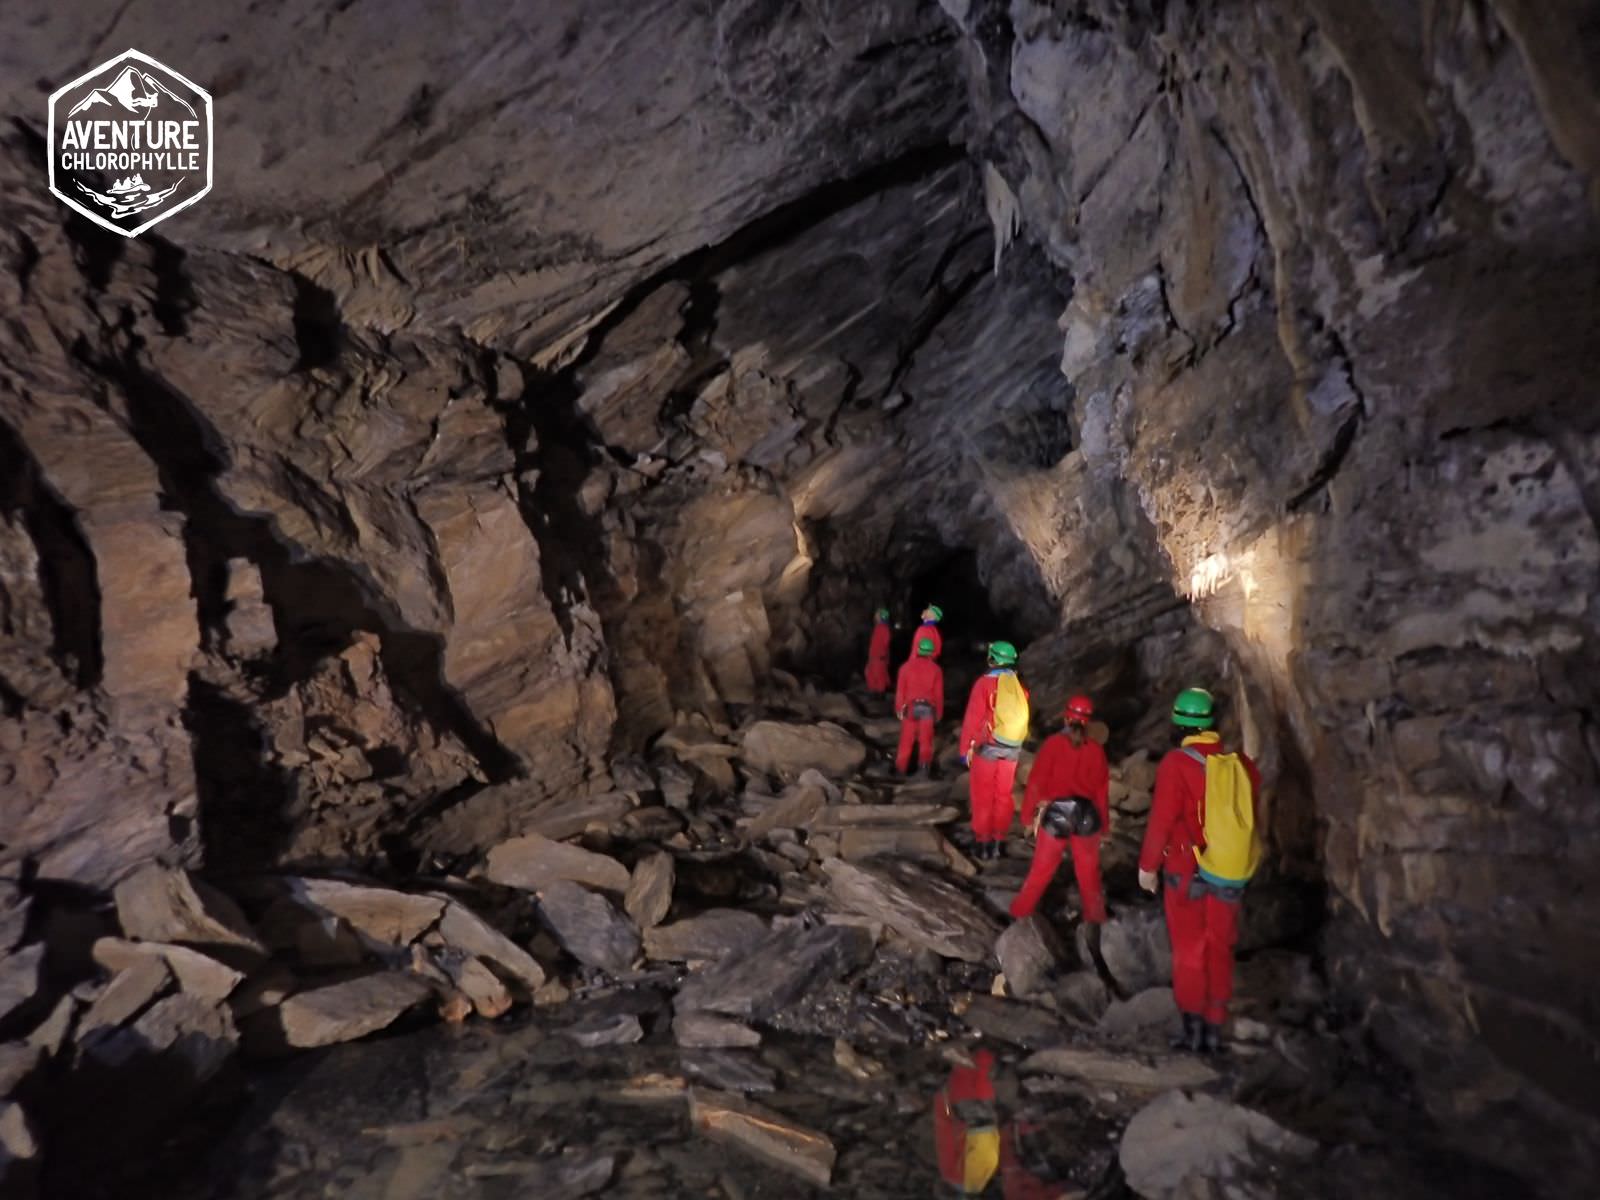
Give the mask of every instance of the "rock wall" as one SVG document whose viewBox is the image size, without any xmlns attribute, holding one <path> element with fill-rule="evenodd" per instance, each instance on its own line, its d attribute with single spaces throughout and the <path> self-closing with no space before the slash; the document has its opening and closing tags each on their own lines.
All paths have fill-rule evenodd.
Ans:
<svg viewBox="0 0 1600 1200">
<path fill-rule="evenodd" d="M 1388 1046 L 1420 1071 L 1433 1101 L 1495 1153 L 1560 1173 L 1582 1162 L 1600 1114 L 1579 1084 L 1597 1062 L 1592 971 L 1599 956 L 1583 874 L 1600 841 L 1592 804 L 1600 752 L 1596 729 L 1599 414 L 1587 387 L 1599 360 L 1593 139 L 1595 103 L 1594 29 L 1579 5 L 1451 4 L 1009 4 L 944 2 L 962 32 L 974 109 L 970 147 L 997 174 L 1023 229 L 1074 284 L 1060 321 L 1085 477 L 1108 476 L 1132 493 L 1166 560 L 1170 582 L 1225 639 L 1233 661 L 1216 667 L 1247 737 L 1277 768 L 1274 832 L 1281 842 L 1309 836 L 1333 894 L 1332 967 Z M 1511 1117 L 1520 1110 L 1565 1124 L 1575 1143 Z M 1038 557 L 1048 559 L 1064 524 L 1050 520 Z"/>
</svg>

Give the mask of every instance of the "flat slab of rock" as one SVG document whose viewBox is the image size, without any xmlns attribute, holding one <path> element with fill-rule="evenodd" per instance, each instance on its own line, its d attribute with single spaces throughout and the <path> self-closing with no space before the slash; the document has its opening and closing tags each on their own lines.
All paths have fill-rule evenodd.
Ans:
<svg viewBox="0 0 1600 1200">
<path fill-rule="evenodd" d="M 1125 1130 L 1118 1155 L 1128 1186 L 1145 1200 L 1170 1200 L 1209 1193 L 1208 1182 L 1234 1180 L 1268 1166 L 1265 1156 L 1307 1157 L 1315 1150 L 1315 1143 L 1280 1126 L 1262 1114 L 1205 1094 L 1190 1094 L 1174 1090 L 1155 1098 L 1134 1116 Z"/>
<path fill-rule="evenodd" d="M 741 756 L 752 769 L 794 779 L 808 769 L 815 769 L 827 777 L 842 778 L 851 775 L 861 767 L 866 757 L 866 746 L 840 726 L 826 721 L 813 724 L 796 724 L 774 721 L 758 721 L 744 730 L 741 741 Z"/>
<path fill-rule="evenodd" d="M 1049 990 L 1058 1011 L 1086 1025 L 1095 1025 L 1105 1012 L 1110 1002 L 1110 993 L 1105 983 L 1095 970 L 1086 969 L 1072 972 L 1058 980 Z"/>
<path fill-rule="evenodd" d="M 570 881 L 619 894 L 626 891 L 630 877 L 626 868 L 613 858 L 548 838 L 539 834 L 528 834 L 499 844 L 489 851 L 485 873 L 494 883 L 536 892 L 557 881 Z"/>
<path fill-rule="evenodd" d="M 530 993 L 543 986 L 547 974 L 533 956 L 465 906 L 454 901 L 447 901 L 437 931 L 441 939 L 449 946 L 487 962 L 524 985 Z"/>
<path fill-rule="evenodd" d="M 690 1122 L 697 1132 L 717 1143 L 733 1147 L 759 1161 L 821 1187 L 828 1187 L 836 1157 L 835 1149 L 827 1137 L 734 1095 L 697 1088 L 689 1088 Z"/>
<path fill-rule="evenodd" d="M 308 1048 L 353 1040 L 388 1027 L 404 1013 L 430 999 L 434 992 L 426 981 L 406 973 L 384 972 L 298 993 L 285 999 L 276 1010 L 288 1046 Z"/>
<path fill-rule="evenodd" d="M 679 1012 L 673 1020 L 672 1031 L 677 1045 L 687 1048 L 752 1048 L 760 1045 L 762 1038 L 760 1032 L 737 1021 L 702 1012 Z"/>
<path fill-rule="evenodd" d="M 1061 966 L 1066 951 L 1054 931 L 1041 917 L 1034 915 L 1013 922 L 1001 933 L 995 944 L 995 953 L 1011 994 L 1026 998 L 1045 991 Z"/>
<path fill-rule="evenodd" d="M 866 825 L 914 826 L 944 824 L 957 820 L 961 814 L 954 806 L 927 804 L 843 804 L 827 806 L 814 826 L 820 830 L 835 830 L 847 827 Z"/>
<path fill-rule="evenodd" d="M 693 917 L 644 930 L 643 941 L 646 958 L 657 961 L 690 962 L 713 962 L 755 946 L 769 936 L 768 926 L 762 918 L 750 912 L 730 909 L 713 909 Z"/>
<path fill-rule="evenodd" d="M 678 991 L 676 1002 L 677 1012 L 704 1010 L 751 1020 L 765 1020 L 797 1001 L 816 984 L 838 978 L 869 960 L 876 941 L 870 932 L 860 927 L 828 925 L 809 929 L 796 925 L 774 932 L 757 944 L 689 976 Z"/>
<path fill-rule="evenodd" d="M 254 934 L 241 910 L 232 900 L 182 870 L 149 864 L 118 883 L 113 890 L 118 919 L 125 935 L 138 940 L 180 944 L 198 948 L 228 949 L 263 958 L 267 951 Z"/>
<path fill-rule="evenodd" d="M 999 924 L 952 884 L 905 864 L 890 868 L 861 866 L 832 859 L 824 863 L 830 897 L 843 910 L 883 923 L 909 942 L 945 957 L 978 963 L 988 960 L 1000 931 Z"/>
<path fill-rule="evenodd" d="M 944 866 L 946 862 L 944 850 L 945 840 L 938 830 L 929 826 L 895 826 L 866 825 L 845 827 L 837 836 L 838 856 L 847 861 L 856 862 L 884 858 L 892 858 L 913 861 L 936 867 Z"/>
<path fill-rule="evenodd" d="M 1217 1081 L 1219 1074 L 1205 1063 L 1189 1055 L 1138 1055 L 1093 1048 L 1059 1046 L 1038 1051 L 1022 1062 L 1018 1070 L 1025 1074 L 1047 1074 L 1079 1079 L 1099 1086 L 1157 1092 L 1167 1088 L 1198 1087 Z"/>
<path fill-rule="evenodd" d="M 540 917 L 565 950 L 582 963 L 617 974 L 627 970 L 640 954 L 640 937 L 638 929 L 604 897 L 570 880 L 558 879 L 546 885 L 539 894 Z"/>
<path fill-rule="evenodd" d="M 96 940 L 91 952 L 95 963 L 113 972 L 123 972 L 153 960 L 163 963 L 178 982 L 180 990 L 208 1004 L 219 1005 L 232 994 L 244 977 L 243 973 L 199 951 L 185 946 L 131 941 L 108 937 Z"/>
<path fill-rule="evenodd" d="M 973 997 L 962 1017 L 966 1024 L 986 1037 L 1031 1050 L 1058 1045 L 1067 1039 L 1067 1028 L 1058 1016 L 1034 1005 L 1020 1001 L 985 995 L 978 995 Z"/>
<path fill-rule="evenodd" d="M 674 859 L 669 853 L 658 851 L 644 856 L 634 867 L 624 899 L 624 909 L 642 930 L 657 925 L 666 917 L 671 905 L 675 876 Z"/>
<path fill-rule="evenodd" d="M 321 915 L 337 917 L 368 942 L 387 947 L 401 947 L 409 944 L 440 921 L 446 902 L 436 896 L 413 894 L 387 888 L 323 879 L 298 878 L 287 880 L 294 902 Z"/>
<path fill-rule="evenodd" d="M 171 979 L 171 972 L 159 956 L 142 957 L 115 973 L 106 987 L 90 1006 L 79 1024 L 77 1037 L 81 1039 L 104 1027 L 119 1026 L 128 1021 L 155 999 L 167 986 Z"/>
</svg>

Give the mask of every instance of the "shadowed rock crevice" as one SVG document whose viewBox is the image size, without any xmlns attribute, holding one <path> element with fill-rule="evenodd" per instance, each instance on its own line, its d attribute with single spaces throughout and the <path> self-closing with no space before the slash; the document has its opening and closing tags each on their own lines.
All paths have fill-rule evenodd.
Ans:
<svg viewBox="0 0 1600 1200">
<path fill-rule="evenodd" d="M 39 578 L 52 629 L 50 652 L 63 673 L 80 688 L 92 688 L 99 680 L 103 664 L 99 618 L 100 594 L 94 559 L 70 507 L 41 479 L 38 465 L 14 430 L 0 419 L 0 514 L 20 520 L 38 557 Z M 19 595 L 0 608 L 0 632 L 17 637 L 24 614 L 11 608 L 26 602 Z"/>
</svg>

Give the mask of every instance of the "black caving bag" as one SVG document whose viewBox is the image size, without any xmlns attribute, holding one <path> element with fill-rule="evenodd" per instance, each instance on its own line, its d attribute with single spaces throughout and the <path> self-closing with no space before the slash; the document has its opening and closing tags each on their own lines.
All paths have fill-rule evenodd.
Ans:
<svg viewBox="0 0 1600 1200">
<path fill-rule="evenodd" d="M 1041 825 L 1055 837 L 1088 836 L 1101 832 L 1102 825 L 1098 811 L 1090 799 L 1080 796 L 1069 796 L 1050 801 L 1045 809 Z"/>
</svg>

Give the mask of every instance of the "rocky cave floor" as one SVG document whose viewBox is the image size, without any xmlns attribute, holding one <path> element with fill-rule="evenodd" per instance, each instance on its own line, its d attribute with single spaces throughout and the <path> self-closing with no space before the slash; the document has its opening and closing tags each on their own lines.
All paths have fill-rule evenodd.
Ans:
<svg viewBox="0 0 1600 1200">
<path fill-rule="evenodd" d="M 1027 1132 L 985 1195 L 1338 1197 L 1524 1195 L 1517 1181 L 1444 1149 L 1398 1074 L 1373 1053 L 1322 984 L 1315 952 L 1316 915 L 1305 887 L 1266 879 L 1249 900 L 1228 1054 L 1212 1061 L 1166 1051 L 1174 1014 L 1160 908 L 1135 892 L 1133 867 L 1159 746 L 1113 754 L 1113 832 L 1102 853 L 1113 917 L 1091 949 L 1065 864 L 1038 918 L 1011 924 L 1005 910 L 1026 869 L 1029 846 L 1015 829 L 1003 861 L 977 865 L 966 856 L 965 775 L 953 761 L 954 705 L 932 778 L 900 779 L 891 763 L 899 728 L 884 699 L 788 681 L 792 690 L 724 725 L 687 716 L 643 758 L 613 763 L 617 792 L 546 802 L 484 859 L 430 860 L 410 879 L 333 881 L 284 875 L 203 879 L 153 866 L 117 888 L 115 912 L 35 897 L 29 927 L 39 939 L 6 961 L 32 963 L 38 987 L 5 1020 L 4 1066 L 43 1153 L 40 1196 L 356 1198 L 801 1195 L 914 1196 L 941 1194 L 932 1110 L 953 1069 L 990 1050 L 1002 1133 Z"/>
</svg>

